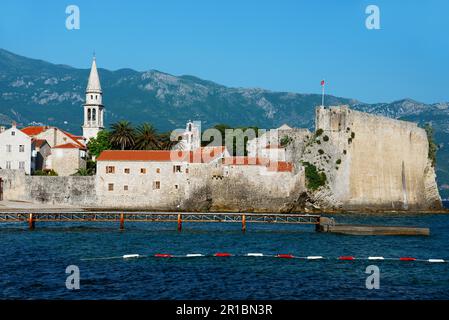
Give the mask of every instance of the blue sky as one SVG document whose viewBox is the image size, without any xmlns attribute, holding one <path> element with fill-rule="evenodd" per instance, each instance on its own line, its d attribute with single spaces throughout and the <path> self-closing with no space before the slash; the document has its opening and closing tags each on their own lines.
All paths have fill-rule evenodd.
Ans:
<svg viewBox="0 0 449 320">
<path fill-rule="evenodd" d="M 99 66 L 108 69 L 132 68 L 140 71 L 155 69 L 177 75 L 188 74 L 230 86 L 245 87 L 259 87 L 279 91 L 310 93 L 320 93 L 320 79 L 326 78 L 327 92 L 334 95 L 354 98 L 366 102 L 387 102 L 407 97 L 426 102 L 449 101 L 449 0 L 370 0 L 331 0 L 325 1 L 275 0 L 166 0 L 88 1 L 82 0 L 60 1 L 2 0 L 0 4 L 0 47 L 22 55 L 83 68 L 89 68 L 92 53 L 95 49 Z M 81 29 L 68 31 L 65 27 L 65 7 L 75 3 L 80 9 Z M 368 30 L 365 26 L 365 9 L 370 3 L 380 7 L 381 30 Z"/>
</svg>

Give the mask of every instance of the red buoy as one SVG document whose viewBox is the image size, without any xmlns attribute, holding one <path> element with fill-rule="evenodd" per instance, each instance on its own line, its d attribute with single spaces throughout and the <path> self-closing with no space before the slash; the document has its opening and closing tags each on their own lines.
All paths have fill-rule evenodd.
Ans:
<svg viewBox="0 0 449 320">
<path fill-rule="evenodd" d="M 232 255 L 229 253 L 217 253 L 213 255 L 216 257 L 229 257 Z"/>
<path fill-rule="evenodd" d="M 294 258 L 294 256 L 290 254 L 280 254 L 276 255 L 277 258 L 281 258 L 290 259 Z"/>
<path fill-rule="evenodd" d="M 161 258 L 169 258 L 174 257 L 170 254 L 155 254 L 154 257 Z"/>
<path fill-rule="evenodd" d="M 416 261 L 416 258 L 410 257 L 402 257 L 398 260 L 403 261 Z"/>
<path fill-rule="evenodd" d="M 351 260 L 355 260 L 355 257 L 351 256 L 342 256 L 338 258 L 340 259 L 338 260 L 348 260 L 346 261 Z"/>
</svg>

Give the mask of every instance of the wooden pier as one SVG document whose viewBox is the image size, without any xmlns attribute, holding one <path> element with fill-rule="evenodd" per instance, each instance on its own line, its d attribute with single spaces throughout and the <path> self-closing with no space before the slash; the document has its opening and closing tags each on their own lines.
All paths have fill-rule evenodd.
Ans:
<svg viewBox="0 0 449 320">
<path fill-rule="evenodd" d="M 50 212 L 40 211 L 38 212 L 0 212 L 0 223 L 11 222 L 27 222 L 30 230 L 34 229 L 38 223 L 51 222 L 117 222 L 122 230 L 125 228 L 125 222 L 170 222 L 177 223 L 178 231 L 181 231 L 183 222 L 194 223 L 240 223 L 243 231 L 245 233 L 247 223 L 261 223 L 294 224 L 319 225 L 321 215 L 297 214 L 289 214 L 229 213 L 186 213 L 172 212 L 166 213 L 156 212 L 106 212 L 102 211 L 94 212 L 85 211 L 77 212 Z"/>
<path fill-rule="evenodd" d="M 315 225 L 315 230 L 318 232 L 336 233 L 354 235 L 421 235 L 428 236 L 431 231 L 427 228 L 392 226 L 350 225 L 340 224 L 336 224 L 333 218 L 323 217 L 319 215 L 308 214 L 262 213 L 191 213 L 169 212 L 148 212 L 82 211 L 73 212 L 69 211 L 39 211 L 31 212 L 20 211 L 16 212 L 0 212 L 0 223 L 17 222 L 27 223 L 30 230 L 34 230 L 37 224 L 49 222 L 116 222 L 121 230 L 125 230 L 125 222 L 165 222 L 177 224 L 177 230 L 181 232 L 183 223 L 240 223 L 242 232 L 247 231 L 247 223 L 286 224 L 309 225 Z"/>
</svg>

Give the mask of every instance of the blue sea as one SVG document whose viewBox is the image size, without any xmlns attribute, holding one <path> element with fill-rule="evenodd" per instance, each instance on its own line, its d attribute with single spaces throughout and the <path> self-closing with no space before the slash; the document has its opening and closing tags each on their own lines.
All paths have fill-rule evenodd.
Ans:
<svg viewBox="0 0 449 320">
<path fill-rule="evenodd" d="M 364 260 L 340 261 L 338 256 L 354 256 L 358 258 L 381 256 L 387 258 L 414 257 L 420 259 L 449 259 L 449 215 L 398 214 L 380 215 L 358 214 L 354 215 L 334 215 L 337 222 L 383 225 L 399 225 L 429 227 L 432 231 L 430 237 L 388 236 L 357 236 L 316 233 L 313 226 L 253 224 L 248 223 L 246 233 L 242 233 L 239 224 L 204 224 L 184 223 L 182 232 L 177 232 L 177 224 L 163 223 L 126 223 L 124 232 L 119 230 L 119 225 L 114 223 L 37 223 L 35 231 L 29 231 L 26 224 L 0 224 L 0 299 L 256 299 L 449 299 L 449 263 L 431 263 L 424 261 L 401 261 L 395 260 L 373 261 Z M 80 273 L 80 290 L 67 290 L 66 285 L 66 267 L 70 265 L 78 266 Z M 198 253 L 212 255 L 217 252 L 227 252 L 237 255 L 232 257 L 154 258 L 154 254 L 161 253 L 179 255 Z M 365 283 L 369 274 L 364 272 L 369 265 L 376 265 L 380 271 L 379 289 L 367 289 Z M 245 257 L 245 253 L 255 253 L 271 255 L 290 254 L 297 256 L 324 256 L 324 260 L 283 259 L 272 257 Z M 124 254 L 138 254 L 149 256 L 136 259 L 122 259 Z"/>
</svg>

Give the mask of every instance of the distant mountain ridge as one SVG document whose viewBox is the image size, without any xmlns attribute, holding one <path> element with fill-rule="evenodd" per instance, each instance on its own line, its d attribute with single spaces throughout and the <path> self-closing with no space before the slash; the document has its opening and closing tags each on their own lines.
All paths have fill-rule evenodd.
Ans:
<svg viewBox="0 0 449 320">
<path fill-rule="evenodd" d="M 312 128 L 314 124 L 314 107 L 322 102 L 319 94 L 305 94 L 285 92 L 277 92 L 256 88 L 232 88 L 189 75 L 175 76 L 155 70 L 140 72 L 130 69 L 121 69 L 114 71 L 99 68 L 106 109 L 105 122 L 109 124 L 124 118 L 136 124 L 144 121 L 153 123 L 161 132 L 184 127 L 186 120 L 201 120 L 204 128 L 223 123 L 233 126 L 256 126 L 267 129 L 280 126 L 285 123 L 291 126 Z M 79 69 L 64 65 L 58 65 L 43 61 L 20 56 L 0 48 L 0 124 L 9 125 L 13 120 L 21 125 L 40 124 L 54 125 L 75 133 L 80 133 L 83 118 L 82 107 L 89 69 Z M 410 99 L 405 99 L 389 103 L 368 104 L 352 99 L 326 95 L 326 105 L 346 104 L 355 109 L 389 117 L 417 122 L 421 125 L 430 121 L 435 129 L 437 141 L 441 147 L 438 154 L 438 178 L 441 188 L 449 187 L 449 103 L 424 104 Z M 449 196 L 444 190 L 443 196 Z M 98 63 L 101 67 L 101 58 Z"/>
</svg>

